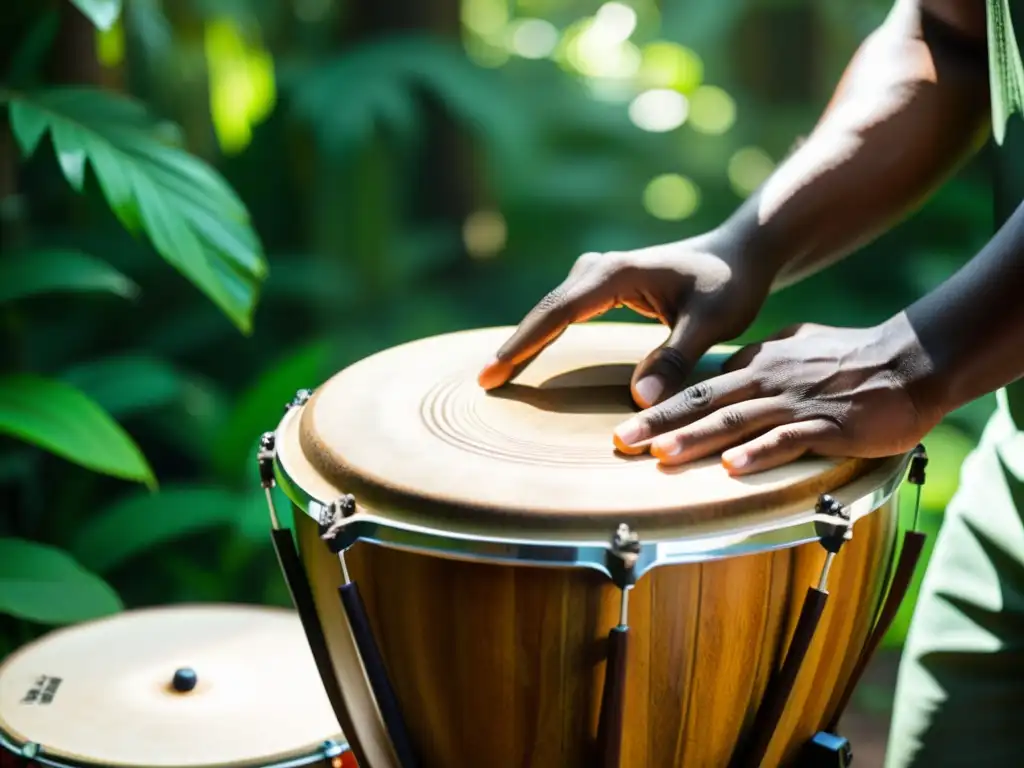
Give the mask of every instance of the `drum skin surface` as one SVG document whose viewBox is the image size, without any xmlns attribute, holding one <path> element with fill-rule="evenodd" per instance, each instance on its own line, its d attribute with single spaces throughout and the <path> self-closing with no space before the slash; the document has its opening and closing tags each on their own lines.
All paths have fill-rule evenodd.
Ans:
<svg viewBox="0 0 1024 768">
<path fill-rule="evenodd" d="M 487 329 L 414 342 L 363 360 L 329 380 L 303 407 L 298 424 L 280 433 L 294 483 L 316 498 L 351 492 L 362 509 L 399 520 L 407 514 L 443 530 L 449 524 L 497 535 L 509 530 L 543 540 L 545 532 L 610 530 L 625 521 L 642 535 L 655 528 L 684 540 L 702 525 L 727 531 L 752 515 L 762 522 L 797 508 L 812 509 L 819 493 L 834 492 L 879 467 L 879 461 L 810 457 L 748 479 L 730 478 L 716 457 L 666 472 L 649 456 L 627 457 L 614 452 L 610 432 L 632 411 L 627 388 L 633 366 L 665 339 L 665 329 L 654 325 L 599 323 L 572 327 L 501 394 L 486 394 L 474 386 L 474 375 L 512 329 Z M 588 768 L 601 764 L 593 752 L 603 685 L 608 631 L 618 624 L 621 592 L 603 573 L 585 568 L 457 560 L 360 541 L 345 553 L 350 577 L 358 584 L 404 717 L 424 768 Z M 719 559 L 661 565 L 644 574 L 630 592 L 628 653 L 621 768 L 724 768 L 745 738 L 771 678 L 783 662 L 805 595 L 819 580 L 826 553 L 816 541 Z M 880 609 L 898 532 L 895 495 L 856 521 L 852 536 L 832 564 L 827 607 L 763 766 L 783 766 L 830 719 Z M 297 541 L 337 669 L 352 667 L 337 638 L 347 631 L 336 593 L 342 577 L 338 559 L 323 543 L 317 523 L 294 498 Z M 706 377 L 725 357 L 721 351 L 704 361 Z"/>
<path fill-rule="evenodd" d="M 294 611 L 253 605 L 188 604 L 135 610 L 55 630 L 15 652 L 0 665 L 0 729 L 14 744 L 39 743 L 45 756 L 59 764 L 132 768 L 251 768 L 308 757 L 310 765 L 325 740 L 344 741 L 324 691 L 300 623 Z M 176 670 L 188 668 L 195 672 L 195 686 L 189 691 L 174 690 Z M 323 757 L 317 764 L 330 765 Z"/>
</svg>

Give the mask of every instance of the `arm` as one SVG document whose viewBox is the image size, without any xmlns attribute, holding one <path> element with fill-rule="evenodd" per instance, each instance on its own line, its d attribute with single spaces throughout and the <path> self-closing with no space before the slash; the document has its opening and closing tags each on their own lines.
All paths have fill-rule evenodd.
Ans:
<svg viewBox="0 0 1024 768">
<path fill-rule="evenodd" d="M 479 374 L 479 384 L 488 389 L 501 386 L 558 338 L 569 324 L 592 318 L 619 304 L 662 322 L 671 329 L 665 342 L 636 367 L 632 383 L 633 398 L 645 409 L 677 393 L 694 365 L 710 346 L 736 337 L 748 327 L 771 290 L 806 275 L 852 251 L 908 213 L 981 144 L 988 121 L 988 93 L 985 6 L 983 0 L 898 0 L 884 24 L 861 46 L 812 135 L 727 222 L 708 234 L 674 243 L 618 253 L 583 254 L 564 281 L 537 304 Z"/>
<path fill-rule="evenodd" d="M 924 354 L 923 370 L 917 374 L 918 383 L 911 383 L 910 390 L 923 408 L 933 409 L 939 417 L 1024 376 L 1024 208 L 1022 204 L 979 254 L 938 288 L 914 303 L 902 314 L 918 340 Z M 899 315 L 891 323 L 905 322 Z"/>
<path fill-rule="evenodd" d="M 850 253 L 904 217 L 950 175 L 985 139 L 989 112 L 985 4 L 979 0 L 897 0 L 887 20 L 864 42 L 849 65 L 825 113 L 808 139 L 723 226 L 725 236 L 752 253 L 754 259 L 770 261 L 777 288 L 795 281 Z"/>
</svg>

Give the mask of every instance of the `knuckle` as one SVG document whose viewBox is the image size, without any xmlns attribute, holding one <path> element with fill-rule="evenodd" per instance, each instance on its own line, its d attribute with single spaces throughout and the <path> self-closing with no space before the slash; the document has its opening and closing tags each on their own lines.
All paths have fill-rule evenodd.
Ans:
<svg viewBox="0 0 1024 768">
<path fill-rule="evenodd" d="M 573 269 L 574 272 L 583 272 L 588 271 L 593 268 L 604 260 L 604 254 L 597 252 L 586 252 L 577 257 Z"/>
<path fill-rule="evenodd" d="M 744 414 L 740 411 L 736 409 L 727 409 L 721 412 L 720 418 L 722 426 L 726 429 L 731 431 L 739 429 L 745 426 L 747 420 Z"/>
<path fill-rule="evenodd" d="M 787 447 L 792 446 L 798 443 L 802 440 L 802 436 L 801 431 L 793 427 L 787 427 L 777 430 L 774 442 L 777 447 Z"/>
<path fill-rule="evenodd" d="M 692 409 L 702 408 L 707 406 L 711 403 L 713 396 L 713 390 L 710 384 L 706 382 L 699 382 L 683 390 L 680 399 L 684 407 Z M 678 357 L 682 358 L 681 353 Z"/>
</svg>

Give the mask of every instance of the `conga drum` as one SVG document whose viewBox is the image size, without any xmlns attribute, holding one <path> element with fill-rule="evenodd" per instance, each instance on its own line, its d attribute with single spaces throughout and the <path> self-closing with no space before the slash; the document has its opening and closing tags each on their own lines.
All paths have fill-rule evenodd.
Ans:
<svg viewBox="0 0 1024 768">
<path fill-rule="evenodd" d="M 0 665 L 0 765 L 68 768 L 294 768 L 310 766 L 356 768 L 356 760 L 343 737 L 315 666 L 301 623 L 293 610 L 241 605 L 203 604 L 142 609 L 55 630 L 16 651 Z"/>
<path fill-rule="evenodd" d="M 314 390 L 300 391 L 274 432 L 264 434 L 261 467 L 265 488 L 276 484 L 295 508 L 294 549 L 279 538 L 279 553 L 341 723 L 360 762 L 374 768 L 560 768 L 607 765 L 658 768 L 789 764 L 838 715 L 880 617 L 897 546 L 897 492 L 912 454 L 874 460 L 803 458 L 787 466 L 744 478 L 730 477 L 716 457 L 668 470 L 649 456 L 621 456 L 612 445 L 612 429 L 635 409 L 627 386 L 635 364 L 665 339 L 666 329 L 652 324 L 589 323 L 572 326 L 512 382 L 490 393 L 476 385 L 476 372 L 513 329 L 491 328 L 432 337 L 383 351 L 346 368 Z M 715 348 L 702 359 L 694 381 L 716 372 L 730 349 Z"/>
</svg>

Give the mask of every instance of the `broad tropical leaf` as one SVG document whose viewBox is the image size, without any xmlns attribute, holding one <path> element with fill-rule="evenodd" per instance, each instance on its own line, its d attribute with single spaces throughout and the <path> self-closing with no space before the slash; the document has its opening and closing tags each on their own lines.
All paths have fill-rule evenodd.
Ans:
<svg viewBox="0 0 1024 768">
<path fill-rule="evenodd" d="M 97 618 L 119 612 L 123 607 L 121 600 L 111 587 L 99 577 L 84 568 L 66 553 L 56 548 L 17 538 L 0 538 L 0 612 L 24 619 L 46 624 L 65 624 Z"/>
<path fill-rule="evenodd" d="M 25 441 L 94 471 L 129 480 L 143 482 L 152 488 L 156 483 L 153 473 L 141 451 L 127 433 L 92 399 L 66 383 L 26 374 L 0 377 L 0 431 Z"/>
<path fill-rule="evenodd" d="M 0 262 L 0 303 L 46 293 L 65 292 L 107 292 L 126 298 L 134 298 L 138 293 L 138 288 L 131 280 L 102 260 L 82 252 L 71 250 L 45 250 L 13 255 Z"/>
<path fill-rule="evenodd" d="M 144 411 L 158 409 L 171 404 L 181 399 L 185 388 L 185 378 L 170 364 L 159 358 L 143 354 L 129 354 L 122 356 L 110 357 L 84 363 L 66 371 L 61 376 L 62 380 L 74 386 L 96 401 L 98 405 L 115 417 L 123 417 Z"/>
<path fill-rule="evenodd" d="M 32 155 L 48 131 L 65 178 L 79 193 L 84 190 L 86 164 L 91 166 L 106 200 L 129 231 L 144 230 L 159 253 L 206 294 L 245 334 L 250 333 L 260 283 L 268 271 L 260 242 L 250 224 L 247 209 L 229 185 L 209 165 L 163 139 L 161 128 L 138 102 L 98 90 L 82 88 L 58 88 L 27 94 L 16 94 L 9 99 L 11 127 L 24 155 Z"/>
<path fill-rule="evenodd" d="M 120 17 L 122 10 L 122 0 L 71 0 L 96 27 L 104 31 L 111 29 Z"/>
<path fill-rule="evenodd" d="M 107 573 L 128 560 L 159 545 L 214 527 L 234 525 L 245 512 L 246 499 L 223 488 L 180 486 L 165 489 L 158 493 L 133 493 L 92 517 L 77 531 L 69 548 L 81 562 L 97 572 Z"/>
<path fill-rule="evenodd" d="M 439 100 L 454 117 L 472 129 L 511 172 L 528 159 L 535 146 L 535 128 L 522 109 L 521 103 L 510 97 L 496 73 L 473 65 L 461 48 L 427 36 L 411 34 L 376 40 L 345 53 L 340 58 L 310 70 L 294 73 L 291 85 L 297 115 L 312 126 L 325 149 L 342 153 L 371 136 L 375 130 L 383 129 L 408 145 L 418 135 L 421 118 L 415 96 L 421 88 Z"/>
</svg>

